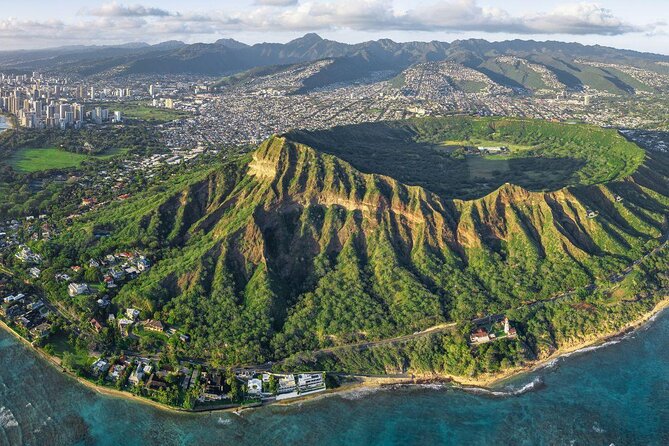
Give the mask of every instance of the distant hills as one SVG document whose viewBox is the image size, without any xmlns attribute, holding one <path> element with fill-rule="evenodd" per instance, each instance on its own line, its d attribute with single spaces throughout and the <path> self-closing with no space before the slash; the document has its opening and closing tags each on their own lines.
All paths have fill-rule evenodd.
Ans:
<svg viewBox="0 0 669 446">
<path fill-rule="evenodd" d="M 232 39 L 221 39 L 213 43 L 186 44 L 176 40 L 153 45 L 135 43 L 117 46 L 74 46 L 45 50 L 0 52 L 0 70 L 33 70 L 61 72 L 79 76 L 143 74 L 190 74 L 216 76 L 225 76 L 256 68 L 309 62 L 325 59 L 335 60 L 308 86 L 315 87 L 337 82 L 357 80 L 379 71 L 401 72 L 414 64 L 447 61 L 481 72 L 497 83 L 512 88 L 534 89 L 539 86 L 535 70 L 544 67 L 557 77 L 564 88 L 577 89 L 587 86 L 616 93 L 629 93 L 649 86 L 631 79 L 629 74 L 611 67 L 596 67 L 582 62 L 626 66 L 661 73 L 669 73 L 669 56 L 574 43 L 525 41 L 519 40 L 492 42 L 480 39 L 457 40 L 451 43 L 434 41 L 400 43 L 385 39 L 354 44 L 347 44 L 321 38 L 316 34 L 311 33 L 284 44 L 276 43 L 245 44 Z M 500 56 L 511 56 L 535 64 L 535 69 L 499 61 Z"/>
</svg>

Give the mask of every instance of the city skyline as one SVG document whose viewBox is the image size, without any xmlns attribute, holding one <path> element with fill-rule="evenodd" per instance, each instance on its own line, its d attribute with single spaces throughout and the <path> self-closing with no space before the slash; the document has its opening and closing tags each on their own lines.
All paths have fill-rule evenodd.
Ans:
<svg viewBox="0 0 669 446">
<path fill-rule="evenodd" d="M 669 37 L 666 10 L 658 0 L 648 0 L 633 3 L 611 0 L 599 3 L 544 1 L 529 8 L 521 1 L 469 0 L 429 1 L 416 5 L 404 0 L 331 1 L 327 0 L 247 0 L 235 3 L 194 0 L 185 5 L 181 2 L 171 1 L 113 2 L 94 7 L 87 2 L 76 0 L 68 3 L 68 7 L 52 2 L 39 2 L 38 8 L 17 2 L 1 6 L 5 19 L 0 19 L 0 41 L 4 50 L 45 48 L 69 45 L 112 45 L 133 42 L 157 43 L 168 40 L 180 40 L 187 43 L 212 42 L 220 38 L 233 38 L 249 44 L 264 42 L 286 42 L 309 32 L 316 32 L 325 38 L 349 43 L 387 38 L 399 41 L 452 41 L 457 39 L 482 38 L 493 41 L 514 39 L 553 40 L 594 44 L 665 54 Z"/>
</svg>

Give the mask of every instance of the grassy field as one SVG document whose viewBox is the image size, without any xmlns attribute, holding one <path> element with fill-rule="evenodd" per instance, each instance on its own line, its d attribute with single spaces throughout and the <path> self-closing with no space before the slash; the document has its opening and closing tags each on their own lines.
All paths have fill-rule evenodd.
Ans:
<svg viewBox="0 0 669 446">
<path fill-rule="evenodd" d="M 127 149 L 117 149 L 106 153 L 102 155 L 86 155 L 69 152 L 55 148 L 25 148 L 17 150 L 9 159 L 8 162 L 16 171 L 27 173 L 53 169 L 61 169 L 79 166 L 84 161 L 94 159 L 108 159 L 120 154 L 124 153 Z"/>
<path fill-rule="evenodd" d="M 526 145 L 512 144 L 504 141 L 496 140 L 489 140 L 473 138 L 469 140 L 447 140 L 442 143 L 442 146 L 449 148 L 450 147 L 456 148 L 458 147 L 471 146 L 475 147 L 484 146 L 489 147 L 504 146 L 509 148 L 510 152 L 519 152 L 529 150 L 533 148 Z"/>
</svg>

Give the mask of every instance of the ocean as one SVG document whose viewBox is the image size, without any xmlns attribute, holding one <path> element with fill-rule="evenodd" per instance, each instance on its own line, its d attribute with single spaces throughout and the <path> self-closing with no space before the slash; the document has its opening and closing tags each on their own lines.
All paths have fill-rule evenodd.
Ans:
<svg viewBox="0 0 669 446">
<path fill-rule="evenodd" d="M 240 413 L 174 414 L 131 401 L 98 394 L 62 374 L 7 333 L 0 329 L 0 445 L 231 445 L 236 446 L 255 445 L 538 445 L 669 445 L 669 312 L 665 311 L 650 324 L 618 341 L 559 359 L 540 370 L 514 378 L 491 391 L 457 390 L 443 386 L 406 387 L 380 390 L 364 390 L 332 395 L 286 407 L 272 406 Z"/>
</svg>

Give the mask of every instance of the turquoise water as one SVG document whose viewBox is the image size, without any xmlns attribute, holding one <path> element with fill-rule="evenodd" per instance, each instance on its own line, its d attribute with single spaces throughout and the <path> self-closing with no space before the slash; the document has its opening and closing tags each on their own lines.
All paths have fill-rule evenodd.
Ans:
<svg viewBox="0 0 669 446">
<path fill-rule="evenodd" d="M 235 445 L 493 445 L 669 445 L 669 311 L 665 313 L 647 327 L 619 341 L 593 351 L 580 353 L 559 360 L 553 365 L 507 383 L 495 393 L 477 394 L 438 387 L 406 388 L 368 392 L 355 392 L 323 398 L 288 407 L 268 407 L 238 415 L 223 413 L 200 415 L 170 414 L 142 404 L 100 395 L 79 385 L 44 362 L 6 333 L 0 330 L 0 444 L 19 445 Z"/>
</svg>

